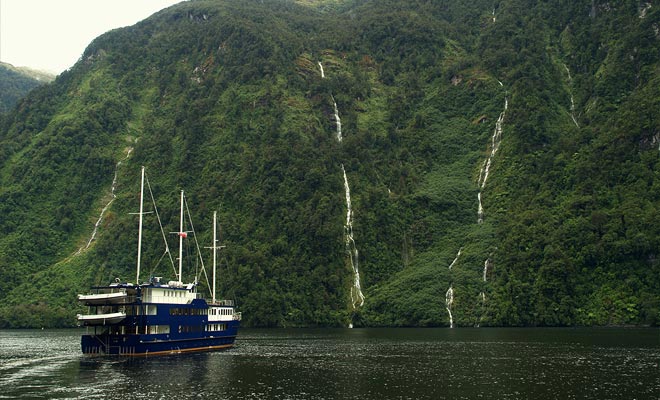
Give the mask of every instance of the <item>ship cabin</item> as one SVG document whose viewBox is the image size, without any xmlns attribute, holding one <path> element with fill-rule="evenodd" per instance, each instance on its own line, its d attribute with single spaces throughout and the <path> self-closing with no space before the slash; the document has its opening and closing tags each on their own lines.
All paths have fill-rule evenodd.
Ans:
<svg viewBox="0 0 660 400">
<path fill-rule="evenodd" d="M 79 301 L 90 307 L 90 315 L 79 315 L 78 320 L 88 328 L 88 334 L 94 335 L 108 334 L 113 335 L 163 335 L 162 339 L 170 339 L 203 332 L 225 332 L 231 321 L 240 320 L 240 313 L 235 313 L 233 300 L 223 300 L 208 304 L 196 290 L 195 284 L 184 284 L 172 280 L 166 284 L 160 284 L 160 278 L 152 278 L 150 283 L 137 286 L 130 284 L 117 284 L 101 287 L 94 287 L 91 295 L 79 295 Z"/>
</svg>

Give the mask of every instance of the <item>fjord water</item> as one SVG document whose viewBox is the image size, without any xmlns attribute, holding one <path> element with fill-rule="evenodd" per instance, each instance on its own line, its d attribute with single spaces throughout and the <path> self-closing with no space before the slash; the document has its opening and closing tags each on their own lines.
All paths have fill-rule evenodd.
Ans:
<svg viewBox="0 0 660 400">
<path fill-rule="evenodd" d="M 300 399 L 657 399 L 660 394 L 660 329 L 494 329 L 454 329 L 391 329 L 243 330 L 234 348 L 228 351 L 129 359 L 115 358 L 91 358 L 80 354 L 79 345 L 80 330 L 50 330 L 0 331 L 0 398 L 99 398 L 116 399 L 135 398 Z"/>
</svg>

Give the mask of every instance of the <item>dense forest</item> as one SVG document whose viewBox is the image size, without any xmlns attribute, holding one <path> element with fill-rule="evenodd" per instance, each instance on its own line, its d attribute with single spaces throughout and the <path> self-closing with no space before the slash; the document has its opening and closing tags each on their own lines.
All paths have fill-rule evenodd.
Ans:
<svg viewBox="0 0 660 400">
<path fill-rule="evenodd" d="M 211 214 L 217 209 L 221 226 L 220 292 L 238 302 L 245 325 L 271 327 L 332 326 L 508 326 L 660 325 L 660 199 L 660 10 L 647 1 L 407 0 L 288 1 L 284 0 L 192 0 L 170 7 L 131 27 L 111 31 L 94 40 L 74 67 L 32 92 L 0 120 L 0 327 L 73 326 L 78 308 L 75 299 L 91 285 L 135 277 L 139 170 L 144 164 L 165 230 L 176 231 L 178 190 L 186 191 L 199 243 L 211 244 Z M 148 275 L 172 277 L 174 272 L 164 264 L 162 238 L 153 213 L 146 218 L 142 260 Z M 188 272 L 193 280 L 199 266 L 189 257 Z"/>
<path fill-rule="evenodd" d="M 21 98 L 22 98 L 32 89 L 42 84 L 52 81 L 55 77 L 47 73 L 33 70 L 26 68 L 18 68 L 6 63 L 0 62 L 0 114 L 7 112 L 15 106 Z"/>
</svg>

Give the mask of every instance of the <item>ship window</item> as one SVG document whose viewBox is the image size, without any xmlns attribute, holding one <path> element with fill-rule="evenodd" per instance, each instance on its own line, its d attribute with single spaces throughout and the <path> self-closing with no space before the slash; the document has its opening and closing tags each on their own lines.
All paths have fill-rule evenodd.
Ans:
<svg viewBox="0 0 660 400">
<path fill-rule="evenodd" d="M 172 315 L 193 316 L 206 315 L 207 311 L 207 310 L 203 309 L 186 307 L 174 307 L 169 309 L 169 314 Z"/>
<path fill-rule="evenodd" d="M 192 326 L 179 326 L 179 332 L 182 333 L 192 333 L 201 332 L 205 330 L 204 328 L 206 327 L 198 325 L 194 325 Z"/>
<path fill-rule="evenodd" d="M 140 315 L 140 307 L 138 306 L 134 307 L 130 306 L 127 306 L 125 309 L 126 314 L 129 315 Z"/>
<path fill-rule="evenodd" d="M 208 324 L 206 327 L 206 331 L 213 332 L 213 331 L 217 332 L 226 330 L 226 324 L 222 323 L 218 324 Z"/>
<path fill-rule="evenodd" d="M 152 325 L 147 327 L 149 328 L 145 330 L 150 334 L 169 334 L 170 332 L 170 326 L 168 325 Z"/>
</svg>

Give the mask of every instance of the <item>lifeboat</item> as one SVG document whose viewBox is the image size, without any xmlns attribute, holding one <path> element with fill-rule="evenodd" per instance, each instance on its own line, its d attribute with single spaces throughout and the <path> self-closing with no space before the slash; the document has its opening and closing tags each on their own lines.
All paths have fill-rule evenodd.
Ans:
<svg viewBox="0 0 660 400">
<path fill-rule="evenodd" d="M 78 301 L 83 303 L 88 306 L 98 305 L 115 304 L 125 304 L 127 301 L 127 297 L 128 297 L 126 292 L 114 292 L 112 293 L 104 293 L 81 295 L 83 294 L 78 295 Z"/>
<path fill-rule="evenodd" d="M 116 324 L 122 321 L 126 318 L 126 314 L 122 312 L 114 312 L 116 313 L 99 314 L 85 315 L 77 314 L 77 320 L 86 326 L 94 326 L 111 325 Z"/>
</svg>

